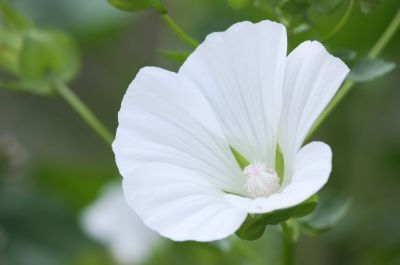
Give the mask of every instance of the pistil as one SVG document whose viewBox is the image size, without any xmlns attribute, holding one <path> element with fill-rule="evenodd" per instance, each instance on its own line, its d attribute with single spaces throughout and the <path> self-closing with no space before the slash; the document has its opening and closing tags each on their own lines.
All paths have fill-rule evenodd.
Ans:
<svg viewBox="0 0 400 265">
<path fill-rule="evenodd" d="M 247 178 L 245 183 L 244 188 L 253 198 L 262 197 L 266 197 L 274 193 L 278 190 L 280 185 L 279 182 L 279 178 L 275 170 L 268 167 L 265 163 L 254 161 L 244 168 L 243 173 Z"/>
</svg>

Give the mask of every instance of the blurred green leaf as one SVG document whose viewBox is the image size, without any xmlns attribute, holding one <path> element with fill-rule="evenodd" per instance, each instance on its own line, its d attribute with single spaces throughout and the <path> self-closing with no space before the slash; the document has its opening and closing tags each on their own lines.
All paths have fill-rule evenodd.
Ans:
<svg viewBox="0 0 400 265">
<path fill-rule="evenodd" d="M 291 30 L 291 31 L 293 34 L 297 34 L 307 31 L 311 28 L 309 24 L 307 23 L 302 23 L 298 25 Z"/>
<path fill-rule="evenodd" d="M 162 51 L 162 54 L 169 59 L 176 61 L 180 63 L 183 63 L 187 58 L 190 54 L 190 52 L 188 51 Z"/>
<path fill-rule="evenodd" d="M 19 140 L 12 134 L 2 132 L 0 135 L 0 193 L 5 186 L 13 186 L 15 182 L 16 176 L 21 170 L 23 165 L 27 158 L 27 152 Z M 1 221 L 0 224 L 0 252 L 1 254 L 2 240 Z"/>
<path fill-rule="evenodd" d="M 396 66 L 396 64 L 392 62 L 385 61 L 381 59 L 374 59 L 364 58 L 357 63 L 351 70 L 347 78 L 354 81 L 358 82 L 362 82 L 369 81 L 382 76 L 387 73 L 393 70 Z"/>
<path fill-rule="evenodd" d="M 233 255 L 229 255 L 222 251 L 216 244 L 186 241 L 187 242 L 177 242 L 169 241 L 160 248 L 155 250 L 150 258 L 143 264 L 150 265 L 156 265 L 160 264 L 165 265 L 187 264 L 194 265 L 211 265 L 234 264 L 244 264 L 242 263 L 237 263 L 237 256 Z"/>
<path fill-rule="evenodd" d="M 13 31 L 7 29 L 0 24 L 0 68 L 12 74 L 17 75 L 18 73 L 18 57 L 21 44 L 21 36 L 22 36 L 21 32 Z"/>
<path fill-rule="evenodd" d="M 249 5 L 252 1 L 253 0 L 228 0 L 228 2 L 229 6 L 233 8 L 234 9 L 241 9 Z"/>
<path fill-rule="evenodd" d="M 88 247 L 81 250 L 81 254 L 72 262 L 67 265 L 105 265 L 116 264 L 116 261 L 114 261 L 109 252 L 110 251 L 105 251 L 103 248 L 90 246 L 92 247 Z"/>
<path fill-rule="evenodd" d="M 12 29 L 16 29 L 20 30 L 21 29 L 25 29 L 31 26 L 31 23 L 28 18 L 24 16 L 15 9 L 10 5 L 8 3 L 6 0 L 0 0 L 0 10 L 2 17 L 3 21 L 7 27 L 11 28 Z"/>
<path fill-rule="evenodd" d="M 314 211 L 317 205 L 318 201 L 317 195 L 314 195 L 301 204 L 287 209 L 280 210 L 265 214 L 248 215 L 245 221 L 242 225 L 236 232 L 238 237 L 244 240 L 255 240 L 261 237 L 263 234 L 267 225 L 275 225 L 287 220 L 291 218 L 297 218 L 302 217 L 309 214 Z"/>
<path fill-rule="evenodd" d="M 161 0 L 108 0 L 109 3 L 115 7 L 121 10 L 133 12 L 135 12 L 151 8 L 155 9 L 157 12 L 162 13 L 166 13 L 166 11 Z"/>
<path fill-rule="evenodd" d="M 11 49 L 7 47 L 1 47 L 0 45 L 0 68 L 7 71 L 8 72 L 13 74 L 17 74 L 18 72 L 17 64 L 18 60 L 18 55 L 16 51 Z"/>
<path fill-rule="evenodd" d="M 321 13 L 328 14 L 333 13 L 340 5 L 345 0 L 309 0 L 309 1 L 314 9 L 319 12 Z M 348 1 L 350 0 L 346 0 Z"/>
<path fill-rule="evenodd" d="M 27 80 L 46 80 L 50 74 L 54 74 L 62 80 L 67 82 L 73 79 L 77 75 L 80 65 L 79 53 L 76 44 L 70 36 L 62 32 L 57 31 L 53 31 L 32 29 L 26 32 L 23 37 L 21 51 L 19 58 L 19 66 L 21 77 Z"/>
<path fill-rule="evenodd" d="M 352 61 L 356 58 L 357 54 L 355 51 L 348 49 L 337 49 L 332 52 L 332 54 L 337 57 L 338 57 L 342 60 L 346 62 L 348 62 Z"/>
<path fill-rule="evenodd" d="M 330 196 L 326 199 L 322 199 L 316 210 L 310 215 L 305 217 L 301 222 L 302 227 L 304 232 L 310 235 L 315 235 L 329 230 L 335 227 L 338 222 L 345 216 L 350 208 L 351 204 L 351 200 L 349 197 L 342 195 L 336 195 L 334 196 Z"/>
<path fill-rule="evenodd" d="M 304 14 L 306 13 L 308 8 L 311 6 L 309 2 L 306 0 L 295 0 L 291 1 L 285 1 L 281 6 L 282 10 L 288 13 L 295 14 Z"/>
<path fill-rule="evenodd" d="M 379 4 L 380 2 L 380 0 L 360 0 L 360 7 L 363 13 L 367 14 L 374 10 Z"/>
<path fill-rule="evenodd" d="M 71 209 L 77 212 L 80 212 L 82 208 L 95 199 L 99 190 L 105 183 L 109 182 L 112 177 L 116 175 L 115 171 L 100 166 L 76 165 L 73 166 L 68 164 L 60 163 L 52 163 L 50 164 L 44 164 L 37 167 L 34 172 L 35 177 L 42 188 L 42 193 L 49 193 L 54 197 L 58 198 L 65 202 Z"/>
<path fill-rule="evenodd" d="M 64 205 L 60 203 L 53 197 L 47 197 L 32 190 L 19 187 L 19 189 L 9 189 L 0 188 L 0 203 L 2 206 L 0 213 L 0 223 L 7 239 L 4 243 L 0 252 L 0 258 L 7 260 L 8 264 L 19 265 L 49 265 L 56 264 L 65 265 L 70 264 L 81 252 L 87 245 L 94 245 L 82 234 L 75 218 Z"/>
<path fill-rule="evenodd" d="M 0 82 L 0 88 L 2 88 L 17 91 L 22 91 L 35 93 L 41 95 L 47 95 L 53 92 L 52 88 L 49 83 L 44 80 L 18 80 L 14 81 Z"/>
</svg>

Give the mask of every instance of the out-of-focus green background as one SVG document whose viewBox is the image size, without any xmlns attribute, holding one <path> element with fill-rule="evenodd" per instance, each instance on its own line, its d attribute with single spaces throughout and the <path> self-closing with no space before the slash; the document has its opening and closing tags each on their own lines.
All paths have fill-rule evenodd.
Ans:
<svg viewBox="0 0 400 265">
<path fill-rule="evenodd" d="M 115 264 L 105 247 L 85 236 L 78 224 L 78 218 L 82 209 L 95 199 L 100 188 L 110 180 L 119 178 L 111 148 L 103 143 L 68 105 L 59 96 L 42 97 L 27 93 L 0 90 L 0 265 L 38 265 L 63 264 L 90 265 Z M 297 247 L 297 263 L 307 265 L 337 264 L 350 265 L 400 264 L 400 70 L 398 68 L 385 76 L 366 83 L 358 83 L 312 138 L 330 143 L 334 153 L 333 173 L 322 193 L 345 194 L 352 198 L 351 209 L 335 229 L 317 237 L 302 236 Z M 106 125 L 114 131 L 117 125 L 117 114 L 125 89 L 140 68 L 149 64 L 175 70 L 180 64 L 163 57 L 162 50 L 191 50 L 174 35 L 156 12 L 150 10 L 132 14 L 116 10 L 104 0 L 12 0 L 12 4 L 29 16 L 37 24 L 44 27 L 53 27 L 69 31 L 78 41 L 83 58 L 81 73 L 70 85 Z M 256 21 L 272 17 L 260 8 L 250 7 L 238 10 L 232 9 L 225 0 L 210 0 L 194 1 L 170 0 L 165 2 L 171 16 L 195 38 L 202 40 L 207 33 L 224 30 L 233 23 L 244 20 Z M 377 0 L 377 7 L 367 14 L 362 12 L 357 0 L 347 23 L 335 36 L 325 43 L 330 50 L 350 49 L 363 56 L 382 33 L 400 6 L 399 0 Z M 165 241 L 154 253 L 147 264 L 252 264 L 252 260 L 234 249 L 225 251 L 221 244 L 175 243 Z M 333 12 L 326 14 L 316 12 L 308 14 L 314 22 L 310 31 L 288 35 L 291 49 L 305 39 L 322 39 L 337 23 L 347 6 L 347 1 L 343 1 Z M 278 264 L 276 256 L 280 249 L 279 234 L 272 228 L 267 228 L 266 235 L 259 241 L 245 244 L 256 253 L 260 253 L 266 264 Z M 380 57 L 398 64 L 400 57 L 400 34 L 396 34 Z"/>
</svg>

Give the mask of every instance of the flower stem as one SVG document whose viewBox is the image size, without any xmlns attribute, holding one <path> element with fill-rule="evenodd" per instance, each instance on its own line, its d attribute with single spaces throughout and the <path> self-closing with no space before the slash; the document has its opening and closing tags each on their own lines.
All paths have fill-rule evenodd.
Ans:
<svg viewBox="0 0 400 265">
<path fill-rule="evenodd" d="M 280 224 L 282 228 L 283 232 L 282 245 L 282 265 L 294 265 L 295 263 L 295 243 L 291 237 L 290 234 L 290 228 L 286 222 L 281 222 Z"/>
<path fill-rule="evenodd" d="M 325 109 L 318 118 L 311 128 L 308 134 L 307 138 L 309 138 L 316 130 L 326 118 L 330 113 L 343 98 L 349 91 L 352 87 L 354 84 L 354 82 L 350 80 L 346 80 L 343 84 L 342 86 L 335 96 L 330 102 Z"/>
<path fill-rule="evenodd" d="M 179 38 L 193 47 L 197 47 L 199 43 L 194 39 L 187 34 L 167 13 L 161 15 L 167 24 L 171 29 Z"/>
<path fill-rule="evenodd" d="M 57 78 L 52 78 L 52 82 L 56 91 L 62 96 L 65 100 L 81 117 L 109 146 L 113 142 L 113 137 L 109 130 L 104 126 L 90 110 L 73 92 L 66 84 Z"/>
<path fill-rule="evenodd" d="M 399 9 L 389 25 L 384 32 L 370 50 L 367 55 L 368 57 L 373 59 L 377 57 L 382 51 L 386 46 L 392 37 L 393 37 L 400 25 L 400 9 Z M 350 80 L 346 80 L 340 89 L 332 100 L 326 108 L 313 125 L 308 134 L 307 139 L 311 136 L 336 106 L 344 97 L 350 90 L 354 86 L 355 82 Z"/>
<path fill-rule="evenodd" d="M 371 49 L 368 54 L 368 57 L 374 59 L 372 58 L 376 58 L 385 47 L 390 40 L 396 32 L 398 28 L 400 25 L 400 9 L 398 9 L 396 14 L 389 26 L 387 28 L 375 44 Z"/>
<path fill-rule="evenodd" d="M 235 250 L 251 260 L 251 264 L 256 265 L 266 265 L 263 263 L 265 263 L 261 257 L 244 243 L 244 242 L 236 240 L 232 240 L 232 246 Z"/>
<path fill-rule="evenodd" d="M 345 12 L 342 18 L 341 19 L 333 29 L 325 36 L 323 40 L 326 41 L 327 41 L 336 35 L 337 32 L 340 31 L 347 21 L 351 13 L 352 9 L 354 5 L 354 0 L 349 0 L 349 3 Z"/>
</svg>

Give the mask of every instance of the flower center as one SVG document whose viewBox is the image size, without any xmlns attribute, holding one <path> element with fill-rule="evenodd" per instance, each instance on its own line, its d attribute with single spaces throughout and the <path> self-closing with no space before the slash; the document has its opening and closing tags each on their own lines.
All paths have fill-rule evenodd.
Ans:
<svg viewBox="0 0 400 265">
<path fill-rule="evenodd" d="M 279 182 L 279 178 L 275 170 L 270 168 L 266 164 L 254 161 L 244 168 L 243 173 L 247 178 L 245 183 L 244 188 L 253 198 L 260 197 L 265 197 L 270 195 L 278 190 L 280 186 Z"/>
</svg>

